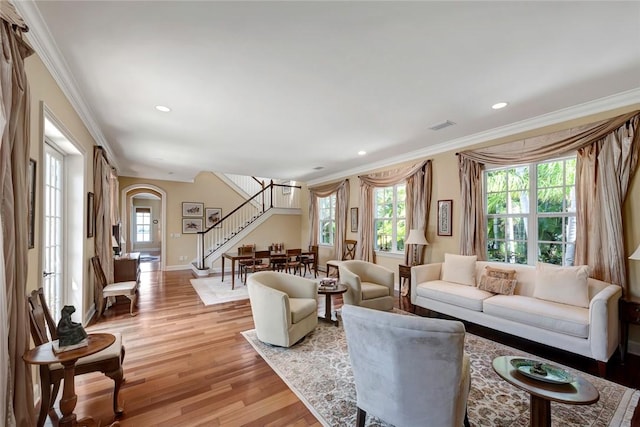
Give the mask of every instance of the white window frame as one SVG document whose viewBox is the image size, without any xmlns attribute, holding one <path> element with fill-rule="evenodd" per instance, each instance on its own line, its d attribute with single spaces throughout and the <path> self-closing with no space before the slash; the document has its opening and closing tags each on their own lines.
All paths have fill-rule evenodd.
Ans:
<svg viewBox="0 0 640 427">
<path fill-rule="evenodd" d="M 317 202 L 318 210 L 318 245 L 323 246 L 333 246 L 335 242 L 335 233 L 336 223 L 335 218 L 336 214 L 335 210 L 336 210 L 337 195 L 335 193 L 323 198 L 318 198 Z M 332 223 L 334 232 L 329 234 L 329 241 L 327 242 L 323 240 L 323 225 L 328 221 L 330 225 Z M 324 208 L 323 206 L 328 199 L 329 203 L 329 208 Z"/>
<path fill-rule="evenodd" d="M 135 214 L 134 213 L 135 222 L 134 226 L 135 232 L 135 243 L 149 243 L 153 242 L 152 229 L 152 223 L 153 211 L 151 207 L 147 206 L 134 206 Z M 139 224 L 138 219 L 138 210 L 148 210 L 149 220 L 149 224 Z M 149 237 L 148 240 L 139 240 L 138 225 L 148 226 L 149 231 L 148 234 Z M 148 213 L 146 212 L 140 212 L 143 213 Z"/>
<path fill-rule="evenodd" d="M 388 254 L 404 254 L 404 248 L 400 249 L 398 247 L 398 221 L 404 221 L 406 230 L 406 212 L 407 208 L 406 203 L 406 182 L 395 184 L 395 185 L 384 187 L 378 187 L 374 188 L 374 194 L 373 227 L 374 249 L 377 252 Z M 391 188 L 393 193 L 392 198 L 392 205 L 393 209 L 391 217 L 377 217 L 377 192 L 383 190 L 387 190 Z M 392 233 L 390 242 L 390 246 L 386 249 L 379 246 L 378 241 L 379 240 L 376 231 L 378 221 L 387 221 L 391 219 L 392 225 Z M 398 187 L 404 187 L 405 193 L 405 198 L 404 202 L 405 206 L 405 217 L 398 217 Z M 404 239 L 407 236 L 400 236 Z"/>
<path fill-rule="evenodd" d="M 566 238 L 571 233 L 569 229 L 563 231 L 562 240 L 556 241 L 538 240 L 538 218 L 563 218 L 563 224 L 572 224 L 575 231 L 575 224 L 577 216 L 575 206 L 566 208 L 561 212 L 538 212 L 538 194 L 537 167 L 542 164 L 576 159 L 576 155 L 571 155 L 532 163 L 512 165 L 502 167 L 488 168 L 483 172 L 483 198 L 485 218 L 484 231 L 488 226 L 489 220 L 493 218 L 523 218 L 526 224 L 527 236 L 527 265 L 535 265 L 538 261 L 538 244 L 543 243 L 561 244 L 563 248 L 563 263 L 567 260 L 565 256 L 567 248 L 572 245 L 575 251 L 575 235 L 573 242 Z M 520 167 L 529 167 L 529 213 L 520 213 L 488 214 L 488 188 L 487 181 L 488 173 L 502 170 L 512 169 Z M 566 164 L 564 169 L 562 188 L 572 188 L 566 184 Z M 485 254 L 489 260 L 488 247 L 489 240 L 487 235 L 487 246 Z M 571 198 L 575 201 L 575 182 L 574 184 Z M 516 263 L 508 259 L 501 262 Z M 507 192 L 510 191 L 507 184 Z M 573 257 L 569 261 L 574 262 Z"/>
</svg>

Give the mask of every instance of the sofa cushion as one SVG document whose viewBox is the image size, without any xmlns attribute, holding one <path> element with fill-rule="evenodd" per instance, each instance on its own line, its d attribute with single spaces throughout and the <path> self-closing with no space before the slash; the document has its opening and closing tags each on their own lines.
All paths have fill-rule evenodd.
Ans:
<svg viewBox="0 0 640 427">
<path fill-rule="evenodd" d="M 585 308 L 542 300 L 530 297 L 515 295 L 496 295 L 485 300 L 483 304 L 483 310 L 487 314 L 525 324 L 535 327 L 581 338 L 588 338 L 589 332 L 589 310 Z"/>
<path fill-rule="evenodd" d="M 476 286 L 475 275 L 476 272 L 475 267 L 477 256 L 467 256 L 445 253 L 445 259 L 442 265 L 442 275 L 441 280 L 454 283 L 471 286 Z"/>
<path fill-rule="evenodd" d="M 313 299 L 307 298 L 289 298 L 289 303 L 291 315 L 291 322 L 294 324 L 299 322 L 307 317 L 311 314 L 317 311 L 317 301 Z"/>
<path fill-rule="evenodd" d="M 483 300 L 494 295 L 489 292 L 481 290 L 475 287 L 462 285 L 439 280 L 419 283 L 416 288 L 417 295 L 434 300 L 462 307 L 476 311 L 482 311 L 483 305 Z"/>
<path fill-rule="evenodd" d="M 490 292 L 497 294 L 508 295 L 513 295 L 517 280 L 513 279 L 500 278 L 496 277 L 491 277 L 487 275 L 482 275 L 480 281 L 478 285 L 478 289 Z"/>
<path fill-rule="evenodd" d="M 390 295 L 390 291 L 389 287 L 373 283 L 367 282 L 362 282 L 361 285 L 362 299 L 371 299 L 388 296 Z"/>
<path fill-rule="evenodd" d="M 551 264 L 537 263 L 535 289 L 533 295 L 536 298 L 559 303 L 573 305 L 586 308 L 589 307 L 588 281 L 589 266 L 560 267 Z"/>
</svg>

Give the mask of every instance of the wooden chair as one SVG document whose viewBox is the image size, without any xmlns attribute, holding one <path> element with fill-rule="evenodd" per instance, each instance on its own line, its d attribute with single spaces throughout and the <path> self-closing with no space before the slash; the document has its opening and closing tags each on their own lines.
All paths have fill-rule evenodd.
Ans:
<svg viewBox="0 0 640 427">
<path fill-rule="evenodd" d="M 271 270 L 270 259 L 270 251 L 266 250 L 264 251 L 255 251 L 254 256 L 250 261 L 252 262 L 242 266 L 244 277 L 244 283 L 246 286 L 247 277 L 248 273 L 253 273 L 258 271 L 262 271 Z"/>
<path fill-rule="evenodd" d="M 338 268 L 341 261 L 347 260 L 351 260 L 355 259 L 357 242 L 356 240 L 344 240 L 343 252 L 341 260 L 331 260 L 327 261 L 326 268 L 326 276 L 329 277 L 331 272 L 330 269 L 335 269 L 339 279 L 339 270 Z"/>
<path fill-rule="evenodd" d="M 255 244 L 245 245 L 238 247 L 238 255 L 252 255 L 255 251 Z M 244 266 L 252 264 L 252 259 L 242 259 L 238 261 L 238 277 L 241 278 L 243 269 Z"/>
<path fill-rule="evenodd" d="M 283 242 L 278 244 L 273 244 L 269 246 L 270 255 L 270 263 L 272 271 L 284 271 L 284 265 L 286 262 L 286 255 L 284 251 L 284 246 Z"/>
<path fill-rule="evenodd" d="M 301 263 L 300 258 L 302 253 L 302 249 L 287 249 L 286 252 L 286 261 L 284 265 L 284 268 L 287 273 L 291 273 L 292 269 L 294 275 L 297 272 L 301 274 Z"/>
<path fill-rule="evenodd" d="M 102 314 L 106 305 L 106 301 L 108 297 L 126 296 L 130 301 L 130 314 L 134 316 L 133 309 L 134 305 L 137 305 L 138 293 L 138 285 L 137 281 L 131 281 L 111 283 L 107 283 L 106 277 L 101 266 L 100 260 L 98 256 L 93 256 L 91 260 L 96 278 L 95 288 L 98 299 L 100 301 L 97 313 L 98 319 Z"/>
<path fill-rule="evenodd" d="M 114 381 L 113 404 L 113 410 L 117 418 L 123 414 L 123 410 L 118 403 L 118 394 L 124 379 L 122 364 L 125 356 L 125 351 L 120 333 L 112 333 L 116 338 L 115 342 L 107 348 L 95 354 L 79 359 L 75 366 L 75 376 L 93 372 L 102 372 Z M 30 327 L 31 335 L 36 346 L 57 339 L 57 329 L 46 302 L 42 288 L 35 290 L 28 296 Z M 40 427 L 44 425 L 47 415 L 55 402 L 60 387 L 60 383 L 64 376 L 64 370 L 62 364 L 39 365 L 42 393 L 40 410 L 36 426 Z"/>
<path fill-rule="evenodd" d="M 304 267 L 304 271 L 303 276 L 306 276 L 308 270 L 310 273 L 313 269 L 315 279 L 317 276 L 317 267 L 318 249 L 318 245 L 309 245 L 309 253 L 301 255 L 301 263 Z"/>
</svg>

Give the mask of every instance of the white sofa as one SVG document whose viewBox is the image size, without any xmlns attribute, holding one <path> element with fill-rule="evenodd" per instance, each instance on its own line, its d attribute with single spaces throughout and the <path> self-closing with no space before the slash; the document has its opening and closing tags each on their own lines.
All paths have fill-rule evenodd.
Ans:
<svg viewBox="0 0 640 427">
<path fill-rule="evenodd" d="M 619 341 L 618 301 L 621 296 L 621 287 L 591 278 L 587 278 L 588 298 L 585 291 L 585 307 L 550 301 L 534 297 L 538 269 L 532 266 L 476 261 L 475 266 L 475 284 L 479 283 L 486 266 L 515 270 L 517 283 L 512 295 L 495 294 L 472 286 L 442 280 L 443 263 L 414 266 L 411 271 L 411 300 L 414 305 L 540 343 L 594 359 L 598 362 L 599 374 L 604 375 L 607 362 L 617 348 Z"/>
</svg>

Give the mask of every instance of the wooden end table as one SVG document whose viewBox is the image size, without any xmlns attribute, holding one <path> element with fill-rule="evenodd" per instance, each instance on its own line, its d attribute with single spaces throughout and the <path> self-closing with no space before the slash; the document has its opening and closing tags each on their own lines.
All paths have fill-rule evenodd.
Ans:
<svg viewBox="0 0 640 427">
<path fill-rule="evenodd" d="M 60 409 L 63 415 L 58 424 L 61 427 L 90 426 L 94 426 L 98 424 L 89 416 L 78 421 L 73 411 L 76 405 L 77 399 L 75 392 L 75 384 L 74 380 L 75 372 L 75 364 L 79 358 L 88 356 L 98 352 L 108 347 L 115 342 L 115 336 L 108 333 L 97 333 L 87 335 L 88 345 L 81 348 L 56 354 L 53 350 L 53 342 L 48 342 L 29 350 L 23 355 L 23 359 L 29 364 L 44 365 L 54 363 L 61 363 L 64 368 L 64 382 L 63 393 L 60 403 Z M 109 426 L 114 427 L 121 425 L 117 420 Z"/>
<path fill-rule="evenodd" d="M 411 302 L 411 266 L 399 264 L 399 276 L 398 274 L 399 281 L 399 308 L 403 310 L 403 303 L 402 286 L 405 280 L 408 282 L 408 297 Z M 415 307 L 410 303 L 412 312 L 414 311 Z"/>
<path fill-rule="evenodd" d="M 578 375 L 574 375 L 575 380 L 568 384 L 554 384 L 530 378 L 520 373 L 516 368 L 511 365 L 511 359 L 522 358 L 521 356 L 501 356 L 494 359 L 492 365 L 496 373 L 507 382 L 530 394 L 530 425 L 537 427 L 551 427 L 551 401 L 567 404 L 582 405 L 587 405 L 595 403 L 599 400 L 599 392 L 590 382 Z"/>
<path fill-rule="evenodd" d="M 640 299 L 629 298 L 619 299 L 619 305 L 620 329 L 621 337 L 619 347 L 621 358 L 621 363 L 624 363 L 628 347 L 628 341 L 629 325 L 631 324 L 640 325 Z"/>
<path fill-rule="evenodd" d="M 342 284 L 337 284 L 336 289 L 319 289 L 317 294 L 325 295 L 325 316 L 323 317 L 319 316 L 319 319 L 332 323 L 333 323 L 336 327 L 340 325 L 338 320 L 332 320 L 332 296 L 342 294 L 348 291 L 348 287 Z"/>
</svg>

